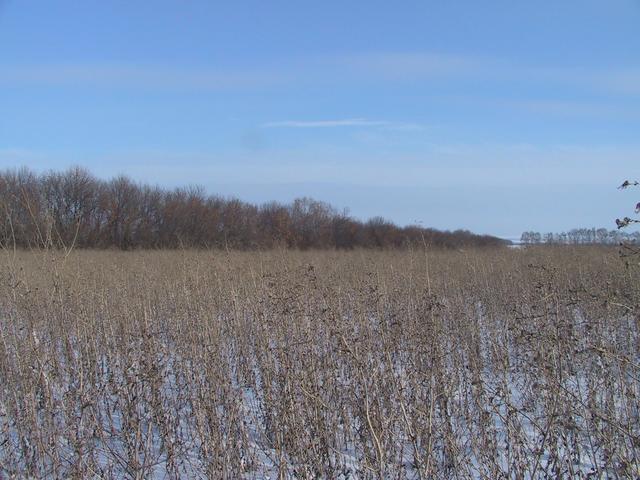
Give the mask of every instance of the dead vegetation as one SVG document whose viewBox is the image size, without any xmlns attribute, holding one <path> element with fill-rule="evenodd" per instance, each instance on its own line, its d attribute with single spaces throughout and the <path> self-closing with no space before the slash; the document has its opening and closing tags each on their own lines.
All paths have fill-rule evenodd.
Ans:
<svg viewBox="0 0 640 480">
<path fill-rule="evenodd" d="M 637 478 L 640 474 L 640 357 L 638 272 L 623 267 L 614 249 L 589 247 L 443 252 L 301 252 L 107 252 L 3 252 L 0 285 L 0 478 L 371 478 Z"/>
</svg>

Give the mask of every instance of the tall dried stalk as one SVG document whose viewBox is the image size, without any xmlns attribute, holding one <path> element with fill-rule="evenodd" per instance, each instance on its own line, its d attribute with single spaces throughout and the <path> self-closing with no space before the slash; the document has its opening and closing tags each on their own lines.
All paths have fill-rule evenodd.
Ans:
<svg viewBox="0 0 640 480">
<path fill-rule="evenodd" d="M 518 478 L 634 478 L 640 476 L 640 356 L 638 271 L 622 268 L 615 249 L 591 247 L 508 250 L 405 252 L 194 252 L 4 251 L 0 285 L 0 477 L 31 478 Z"/>
</svg>

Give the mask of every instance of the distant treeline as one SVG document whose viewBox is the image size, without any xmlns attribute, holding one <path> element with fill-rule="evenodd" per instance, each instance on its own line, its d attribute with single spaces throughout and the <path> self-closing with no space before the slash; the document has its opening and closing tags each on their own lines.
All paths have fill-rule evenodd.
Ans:
<svg viewBox="0 0 640 480">
<path fill-rule="evenodd" d="M 528 231 L 522 233 L 520 241 L 523 244 L 564 244 L 571 245 L 594 244 L 617 245 L 623 242 L 638 244 L 640 243 L 640 232 L 627 232 L 619 230 L 608 230 L 605 228 L 576 228 L 567 232 L 555 233 L 547 233 L 541 234 L 540 232 Z"/>
<path fill-rule="evenodd" d="M 477 235 L 465 230 L 449 232 L 415 226 L 399 227 L 379 217 L 373 218 L 366 222 L 359 221 L 325 203 L 306 198 L 297 199 L 290 204 L 268 203 L 258 206 L 236 199 L 207 195 L 202 187 L 186 187 L 171 190 L 135 182 L 122 175 L 107 181 L 98 179 L 85 169 L 75 167 L 63 172 L 35 173 L 26 168 L 0 172 L 0 241 L 6 246 L 41 247 L 45 246 L 130 249 L 143 248 L 174 248 L 189 247 L 246 249 L 283 247 L 303 249 L 316 248 L 399 248 L 425 243 L 430 246 L 456 248 L 466 246 L 495 246 L 503 244 L 503 240 L 491 236 Z"/>
</svg>

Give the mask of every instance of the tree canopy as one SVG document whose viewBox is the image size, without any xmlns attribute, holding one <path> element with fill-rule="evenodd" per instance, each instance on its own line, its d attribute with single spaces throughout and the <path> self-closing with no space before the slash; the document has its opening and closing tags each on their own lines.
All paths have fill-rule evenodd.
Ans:
<svg viewBox="0 0 640 480">
<path fill-rule="evenodd" d="M 273 202 L 256 205 L 239 200 L 207 194 L 203 187 L 193 186 L 170 189 L 138 183 L 123 175 L 103 181 L 82 168 L 74 167 L 63 172 L 54 171 L 38 174 L 26 168 L 0 172 L 0 242 L 23 247 L 68 247 L 133 249 L 138 248 L 208 248 L 263 249 L 284 247 L 301 249 L 320 248 L 401 248 L 416 244 L 425 244 L 436 247 L 455 248 L 466 246 L 502 246 L 505 241 L 493 236 L 477 235 L 465 230 L 444 231 L 416 226 L 401 227 L 380 217 L 360 221 L 326 203 L 308 198 L 299 198 L 288 204 Z"/>
</svg>

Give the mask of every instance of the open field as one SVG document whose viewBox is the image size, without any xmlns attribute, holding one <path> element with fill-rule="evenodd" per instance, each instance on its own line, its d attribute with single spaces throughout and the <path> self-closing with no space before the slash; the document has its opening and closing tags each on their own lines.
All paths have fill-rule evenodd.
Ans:
<svg viewBox="0 0 640 480">
<path fill-rule="evenodd" d="M 638 270 L 625 269 L 614 248 L 548 248 L 447 251 L 258 252 L 148 251 L 4 252 L 1 258 L 0 303 L 0 478 L 342 478 L 631 478 L 640 476 L 640 287 Z"/>
</svg>

